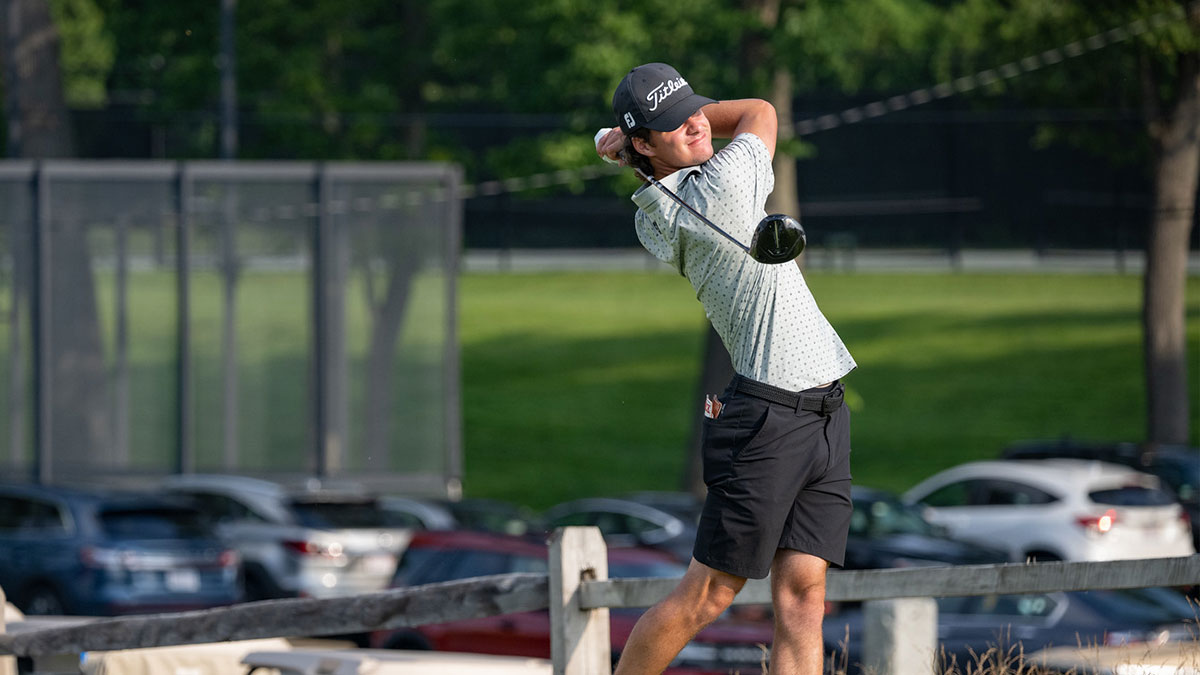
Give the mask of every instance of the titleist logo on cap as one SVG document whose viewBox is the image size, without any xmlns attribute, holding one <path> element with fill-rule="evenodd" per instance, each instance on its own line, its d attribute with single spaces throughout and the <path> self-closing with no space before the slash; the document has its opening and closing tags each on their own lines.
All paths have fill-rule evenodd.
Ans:
<svg viewBox="0 0 1200 675">
<path fill-rule="evenodd" d="M 630 69 L 614 92 L 612 106 L 615 118 L 625 133 L 641 128 L 659 131 L 670 131 L 679 127 L 702 106 L 715 102 L 711 99 L 696 95 L 689 84 L 675 68 L 663 63 L 649 63 Z"/>
<path fill-rule="evenodd" d="M 678 77 L 674 79 L 665 81 L 650 91 L 646 97 L 646 101 L 653 103 L 648 110 L 651 112 L 656 111 L 660 103 L 677 91 L 689 85 L 683 77 Z"/>
</svg>

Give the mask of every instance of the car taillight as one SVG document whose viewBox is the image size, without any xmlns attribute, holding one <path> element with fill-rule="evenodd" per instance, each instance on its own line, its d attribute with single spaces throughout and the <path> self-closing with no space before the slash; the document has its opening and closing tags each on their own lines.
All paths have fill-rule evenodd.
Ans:
<svg viewBox="0 0 1200 675">
<path fill-rule="evenodd" d="M 85 547 L 79 550 L 80 561 L 86 567 L 99 569 L 120 566 L 120 561 L 119 552 L 109 549 L 101 549 L 93 547 Z"/>
<path fill-rule="evenodd" d="M 223 568 L 234 567 L 240 564 L 240 556 L 236 551 L 230 550 L 223 550 L 218 558 L 218 565 Z"/>
<path fill-rule="evenodd" d="M 1115 509 L 1110 509 L 1103 514 L 1098 516 L 1081 516 L 1076 519 L 1078 525 L 1089 530 L 1100 534 L 1104 534 L 1110 531 L 1117 520 Z"/>
<path fill-rule="evenodd" d="M 324 543 L 301 540 L 288 540 L 281 543 L 285 548 L 294 552 L 304 555 L 312 555 L 336 558 L 343 556 L 343 549 L 342 545 L 336 542 Z"/>
</svg>

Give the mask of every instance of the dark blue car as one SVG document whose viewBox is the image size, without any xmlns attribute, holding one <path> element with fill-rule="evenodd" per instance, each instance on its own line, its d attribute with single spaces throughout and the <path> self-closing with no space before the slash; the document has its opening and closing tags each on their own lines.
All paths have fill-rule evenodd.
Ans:
<svg viewBox="0 0 1200 675">
<path fill-rule="evenodd" d="M 937 599 L 937 619 L 939 672 L 1016 672 L 1012 663 L 1022 653 L 1027 655 L 1048 647 L 1086 645 L 1156 645 L 1171 642 L 1192 642 L 1195 638 L 1196 609 L 1181 592 L 1166 588 L 1144 588 L 942 598 Z M 823 625 L 826 651 L 835 655 L 835 662 L 844 662 L 849 673 L 860 673 L 863 643 L 863 612 L 861 608 L 853 608 L 825 618 Z M 1007 662 L 1012 668 L 994 667 Z M 952 660 L 957 668 L 949 668 Z"/>
<path fill-rule="evenodd" d="M 129 614 L 191 610 L 231 604 L 242 600 L 241 563 L 238 555 L 218 542 L 200 513 L 185 504 L 163 497 L 134 493 L 44 486 L 0 484 L 0 584 L 9 600 L 27 614 L 107 616 Z"/>
</svg>

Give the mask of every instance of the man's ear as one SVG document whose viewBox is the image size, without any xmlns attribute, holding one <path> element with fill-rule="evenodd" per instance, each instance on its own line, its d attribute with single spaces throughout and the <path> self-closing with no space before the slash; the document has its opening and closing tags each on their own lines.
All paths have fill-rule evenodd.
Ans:
<svg viewBox="0 0 1200 675">
<path fill-rule="evenodd" d="M 640 154 L 647 157 L 654 156 L 655 154 L 653 147 L 646 139 L 634 136 L 630 139 L 634 149 Z"/>
</svg>

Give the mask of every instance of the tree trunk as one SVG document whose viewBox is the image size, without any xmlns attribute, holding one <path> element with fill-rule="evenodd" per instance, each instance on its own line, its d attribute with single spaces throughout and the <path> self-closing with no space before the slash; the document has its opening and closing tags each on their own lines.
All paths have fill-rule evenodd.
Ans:
<svg viewBox="0 0 1200 675">
<path fill-rule="evenodd" d="M 50 287 L 43 298 L 49 318 L 49 362 L 52 380 L 50 417 L 52 437 L 45 440 L 53 450 L 54 467 L 77 466 L 105 466 L 113 460 L 107 371 L 104 360 L 84 208 L 52 198 L 49 221 L 54 225 L 50 238 L 51 256 Z M 10 134 L 9 156 L 39 159 L 74 157 L 75 148 L 62 86 L 59 58 L 59 35 L 46 0 L 8 0 L 3 12 L 5 43 L 5 94 Z"/>
<path fill-rule="evenodd" d="M 1178 94 L 1173 104 L 1150 122 L 1150 133 L 1154 147 L 1154 207 L 1147 246 L 1143 314 L 1145 338 L 1144 349 L 1148 412 L 1147 419 L 1147 441 L 1167 443 L 1184 443 L 1188 442 L 1190 417 L 1185 320 L 1185 298 L 1189 241 L 1193 223 L 1200 165 L 1200 54 L 1181 55 L 1177 72 Z M 1147 74 L 1147 91 L 1151 91 L 1153 79 Z"/>
<path fill-rule="evenodd" d="M 20 133 L 17 139 L 18 151 L 9 155 L 24 158 L 62 158 L 75 156 L 74 144 L 62 86 L 59 62 L 59 34 L 51 16 L 48 0 L 7 0 L 4 16 L 7 39 L 5 58 L 6 66 L 5 94 L 11 129 L 14 116 Z"/>
<path fill-rule="evenodd" d="M 781 68 L 774 71 L 770 99 L 776 110 L 779 120 L 779 127 L 777 149 L 773 162 L 775 178 L 775 187 L 768 199 L 765 210 L 769 213 L 787 213 L 800 219 L 796 163 L 795 157 L 788 153 L 779 151 L 778 146 L 787 147 L 788 142 L 795 138 L 793 104 L 793 86 L 791 73 Z"/>
<path fill-rule="evenodd" d="M 388 285 L 381 303 L 372 302 L 372 320 L 366 377 L 365 467 L 383 470 L 387 468 L 392 434 L 390 422 L 392 412 L 394 384 L 393 369 L 396 346 L 402 326 L 412 283 L 418 268 L 416 257 L 411 251 L 400 251 L 388 257 Z M 369 263 L 364 274 L 371 275 Z"/>
</svg>

